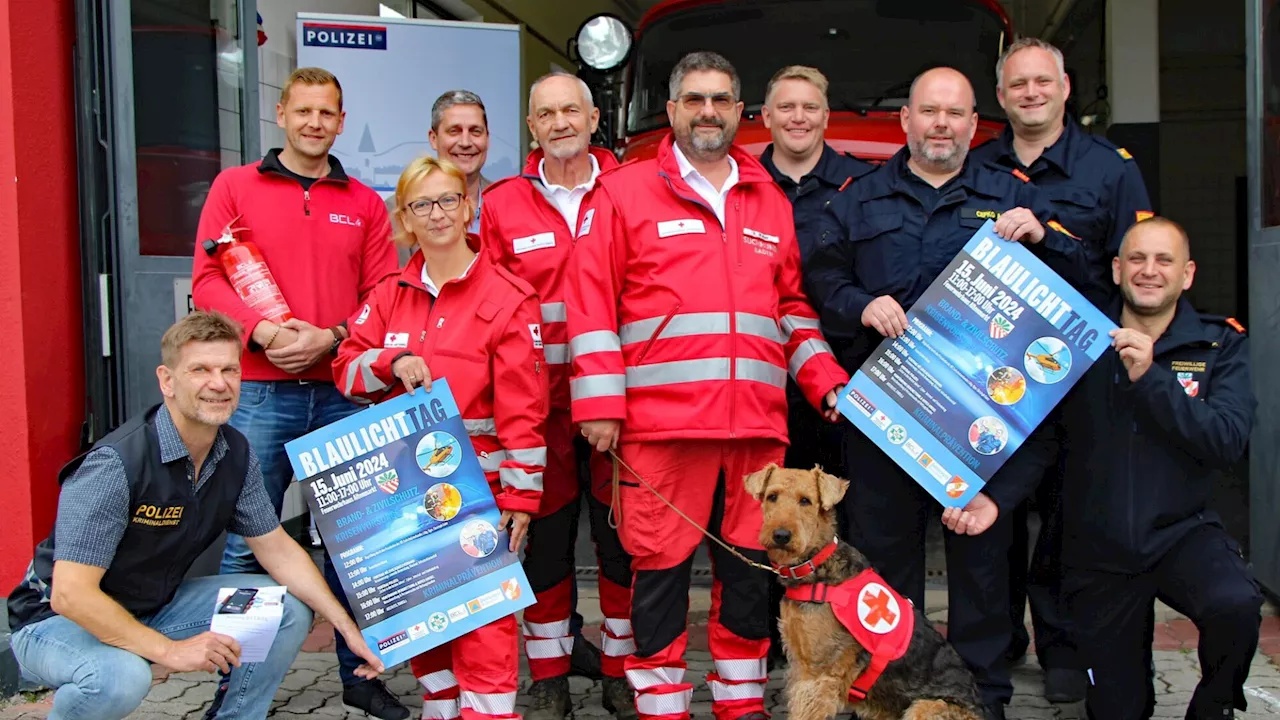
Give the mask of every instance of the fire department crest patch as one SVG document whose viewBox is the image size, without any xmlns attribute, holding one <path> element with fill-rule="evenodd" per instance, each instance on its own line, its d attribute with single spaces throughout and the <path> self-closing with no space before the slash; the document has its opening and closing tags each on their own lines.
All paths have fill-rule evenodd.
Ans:
<svg viewBox="0 0 1280 720">
<path fill-rule="evenodd" d="M 1002 339 L 1008 336 L 1015 328 L 1014 324 L 1000 314 L 996 314 L 989 323 L 989 334 L 994 339 Z"/>
<path fill-rule="evenodd" d="M 1193 374 L 1189 372 L 1177 372 L 1177 379 L 1180 384 L 1188 396 L 1195 397 L 1198 395 L 1199 385 L 1198 381 L 1193 379 Z"/>
<path fill-rule="evenodd" d="M 899 624 L 901 617 L 901 609 L 893 594 L 886 588 L 878 583 L 873 582 L 867 584 L 858 595 L 857 610 L 860 623 L 868 630 L 877 634 L 885 634 L 894 630 Z"/>
</svg>

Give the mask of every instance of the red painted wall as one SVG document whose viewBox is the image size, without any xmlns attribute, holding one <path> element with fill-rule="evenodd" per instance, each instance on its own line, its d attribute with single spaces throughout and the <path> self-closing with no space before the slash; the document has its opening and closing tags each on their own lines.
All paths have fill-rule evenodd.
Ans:
<svg viewBox="0 0 1280 720">
<path fill-rule="evenodd" d="M 65 0 L 0 0 L 0 324 L 0 347 L 5 380 L 0 385 L 0 448 L 4 448 L 0 484 L 5 520 L 0 525 L 0 595 L 7 595 L 25 570 L 35 545 L 49 533 L 55 516 L 57 496 L 56 470 L 76 453 L 84 408 L 84 354 L 78 225 L 73 72 L 74 6 Z"/>
</svg>

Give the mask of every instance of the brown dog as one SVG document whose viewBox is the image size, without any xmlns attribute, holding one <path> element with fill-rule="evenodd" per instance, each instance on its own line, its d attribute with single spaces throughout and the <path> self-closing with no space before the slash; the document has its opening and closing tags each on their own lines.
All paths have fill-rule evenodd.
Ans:
<svg viewBox="0 0 1280 720">
<path fill-rule="evenodd" d="M 789 663 L 787 693 L 791 720 L 823 720 L 835 716 L 847 702 L 862 720 L 907 719 L 982 720 L 984 714 L 974 678 L 954 649 L 947 643 L 917 607 L 901 608 L 913 613 L 915 622 L 904 655 L 888 663 L 863 700 L 849 700 L 849 689 L 870 664 L 872 656 L 836 616 L 831 604 L 787 599 L 781 605 L 780 629 Z M 797 567 L 819 556 L 811 573 L 795 579 L 783 577 L 781 581 L 789 588 L 818 583 L 834 587 L 870 568 L 868 560 L 851 545 L 839 540 L 833 552 L 827 548 L 835 537 L 835 507 L 847 490 L 848 482 L 830 475 L 816 467 L 812 470 L 785 469 L 772 464 L 745 477 L 746 490 L 762 503 L 763 523 L 760 539 L 774 567 Z"/>
</svg>

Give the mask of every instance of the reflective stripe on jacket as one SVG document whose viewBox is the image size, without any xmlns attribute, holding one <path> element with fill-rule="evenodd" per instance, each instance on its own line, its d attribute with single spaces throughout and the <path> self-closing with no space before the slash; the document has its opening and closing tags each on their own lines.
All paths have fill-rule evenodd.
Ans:
<svg viewBox="0 0 1280 720">
<path fill-rule="evenodd" d="M 584 211 L 593 213 L 589 231 L 580 233 L 565 288 L 572 373 L 570 388 L 574 421 L 623 420 L 623 437 L 628 440 L 762 438 L 786 440 L 786 377 L 794 377 L 810 403 L 819 408 L 826 393 L 848 382 L 848 376 L 838 365 L 800 288 L 800 260 L 790 204 L 757 160 L 735 146 L 731 150 L 741 180 L 728 192 L 724 227 L 711 209 L 681 177 L 668 134 L 654 160 L 631 163 L 601 175 Z"/>
<path fill-rule="evenodd" d="M 333 378 L 345 395 L 358 402 L 377 402 L 406 392 L 403 383 L 390 370 L 397 359 L 409 353 L 424 358 L 433 379 L 447 378 L 475 450 L 501 509 L 535 513 L 539 507 L 546 456 L 544 435 L 548 392 L 540 332 L 538 298 L 529 285 L 494 264 L 474 235 L 467 238 L 480 255 L 465 276 L 445 283 L 434 300 L 421 281 L 424 258 L 417 250 L 401 273 L 384 279 L 375 288 L 368 301 L 349 322 L 351 337 L 342 343 L 333 366 Z"/>
<path fill-rule="evenodd" d="M 540 299 L 544 352 L 548 366 L 552 408 L 569 409 L 569 390 L 568 341 L 563 290 L 564 278 L 579 228 L 590 228 L 587 199 L 580 205 L 578 221 L 573 228 L 568 227 L 561 213 L 543 194 L 538 167 L 545 154 L 540 149 L 529 155 L 523 174 L 497 181 L 487 189 L 481 217 L 481 232 L 486 250 L 493 256 L 496 262 L 533 286 Z M 610 151 L 592 147 L 588 150 L 596 159 L 602 173 L 619 165 Z"/>
</svg>

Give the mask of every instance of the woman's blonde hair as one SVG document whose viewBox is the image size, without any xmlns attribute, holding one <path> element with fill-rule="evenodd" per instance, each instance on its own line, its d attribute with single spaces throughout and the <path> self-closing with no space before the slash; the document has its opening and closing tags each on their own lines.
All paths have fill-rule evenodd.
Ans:
<svg viewBox="0 0 1280 720">
<path fill-rule="evenodd" d="M 395 243 L 400 247 L 413 248 L 417 243 L 417 238 L 409 228 L 407 218 L 410 213 L 405 206 L 407 201 L 406 195 L 408 190 L 432 172 L 438 170 L 458 180 L 463 187 L 463 202 L 467 204 L 463 225 L 470 226 L 475 209 L 470 206 L 466 193 L 467 182 L 465 173 L 448 159 L 423 156 L 414 160 L 405 167 L 397 183 L 395 194 L 395 210 L 401 231 L 394 236 Z"/>
</svg>

